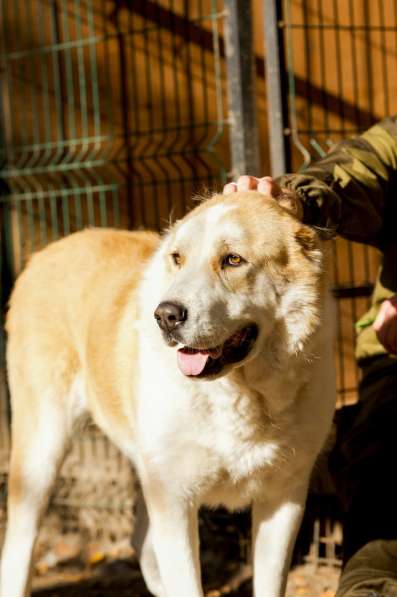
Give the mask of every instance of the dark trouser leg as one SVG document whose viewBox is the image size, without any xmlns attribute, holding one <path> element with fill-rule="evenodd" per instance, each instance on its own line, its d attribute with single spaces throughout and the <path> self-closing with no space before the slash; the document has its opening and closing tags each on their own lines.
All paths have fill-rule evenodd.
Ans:
<svg viewBox="0 0 397 597">
<path fill-rule="evenodd" d="M 354 407 L 354 413 L 349 423 L 349 430 L 340 440 L 334 460 L 338 469 L 335 476 L 338 489 L 342 488 L 343 496 L 346 506 L 346 515 L 344 527 L 344 569 L 337 597 L 369 597 L 372 593 L 386 597 L 397 596 L 397 483 L 395 477 L 397 466 L 397 359 L 385 355 L 374 359 L 363 367 L 363 375 L 359 390 L 359 404 Z"/>
<path fill-rule="evenodd" d="M 336 597 L 397 597 L 397 541 L 387 540 L 376 540 L 368 543 L 353 555 L 347 563 L 342 573 Z"/>
</svg>

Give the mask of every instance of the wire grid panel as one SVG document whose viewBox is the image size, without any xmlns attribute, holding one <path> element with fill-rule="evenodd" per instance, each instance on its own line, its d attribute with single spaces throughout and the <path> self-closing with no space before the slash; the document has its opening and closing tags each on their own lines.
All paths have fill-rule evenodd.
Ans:
<svg viewBox="0 0 397 597">
<path fill-rule="evenodd" d="M 293 171 L 309 165 L 312 160 L 324 156 L 335 142 L 364 130 L 377 121 L 397 110 L 397 95 L 393 91 L 397 61 L 396 47 L 397 19 L 397 6 L 394 0 L 334 0 L 330 2 L 323 0 L 284 0 L 284 21 L 279 25 L 284 28 L 289 73 L 290 109 L 289 132 L 291 136 Z M 333 276 L 338 312 L 338 326 L 337 367 L 339 404 L 356 401 L 356 390 L 359 377 L 354 356 L 355 333 L 354 322 L 366 311 L 372 286 L 376 278 L 380 255 L 373 249 L 338 239 L 333 245 Z"/>
<path fill-rule="evenodd" d="M 3 259 L 2 268 L 10 280 L 17 275 L 31 253 L 51 241 L 87 226 L 140 227 L 161 228 L 168 224 L 170 213 L 180 218 L 192 204 L 190 197 L 204 188 L 225 181 L 228 156 L 228 139 L 224 116 L 225 94 L 222 2 L 215 0 L 176 1 L 170 0 L 122 2 L 106 0 L 0 0 L 0 67 L 4 75 L 0 93 L 0 168 Z M 64 506 L 79 507 L 108 509 L 129 511 L 132 480 L 129 464 L 115 452 L 95 429 L 82 434 L 74 444 L 62 471 L 56 501 Z M 1 431 L 2 469 L 6 467 L 9 445 L 6 388 L 4 378 L 0 382 Z M 98 459 L 105 474 L 100 480 L 92 474 Z M 2 357 L 1 375 L 5 371 Z M 117 477 L 117 492 L 113 487 Z"/>
<path fill-rule="evenodd" d="M 115 2 L 100 0 L 22 0 L 11 3 L 2 0 L 0 16 L 3 24 L 1 58 L 4 81 L 1 106 L 4 139 L 2 177 L 12 193 L 4 199 L 12 208 L 12 237 L 16 270 L 20 269 L 26 255 L 49 241 L 87 225 L 163 227 L 172 209 L 180 217 L 188 207 L 186 198 L 194 191 L 226 177 L 223 156 L 227 155 L 223 110 L 224 102 L 219 34 L 223 22 L 219 2 L 199 0 L 192 2 L 158 1 Z"/>
</svg>

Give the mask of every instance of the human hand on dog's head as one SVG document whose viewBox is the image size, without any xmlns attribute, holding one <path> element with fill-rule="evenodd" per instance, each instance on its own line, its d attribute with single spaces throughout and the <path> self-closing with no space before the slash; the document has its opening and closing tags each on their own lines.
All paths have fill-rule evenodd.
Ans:
<svg viewBox="0 0 397 597">
<path fill-rule="evenodd" d="M 253 190 L 272 197 L 279 201 L 280 204 L 295 215 L 300 220 L 302 220 L 303 214 L 303 209 L 301 201 L 297 194 L 285 189 L 281 188 L 273 178 L 269 176 L 259 178 L 247 175 L 243 175 L 238 178 L 236 182 L 227 183 L 223 189 L 223 194 L 228 195 L 234 192 L 241 192 Z"/>
<path fill-rule="evenodd" d="M 397 354 L 397 294 L 392 297 L 384 301 L 381 306 L 373 327 L 376 333 L 378 339 L 388 352 L 393 354 Z"/>
<path fill-rule="evenodd" d="M 243 175 L 238 178 L 236 182 L 231 182 L 225 185 L 223 190 L 223 194 L 227 195 L 231 193 L 244 191 L 255 190 L 259 192 L 276 198 L 281 193 L 281 189 L 277 183 L 269 176 L 259 178 L 247 175 Z"/>
</svg>

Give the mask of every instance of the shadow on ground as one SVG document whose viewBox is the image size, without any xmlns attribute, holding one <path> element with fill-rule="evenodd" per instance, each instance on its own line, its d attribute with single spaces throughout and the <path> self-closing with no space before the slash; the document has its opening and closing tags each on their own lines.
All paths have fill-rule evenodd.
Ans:
<svg viewBox="0 0 397 597">
<path fill-rule="evenodd" d="M 150 593 L 146 590 L 142 581 L 138 580 L 132 581 L 124 580 L 108 580 L 86 581 L 73 585 L 69 584 L 61 585 L 56 588 L 36 591 L 33 593 L 34 597 L 113 597 L 117 594 L 117 597 L 152 597 Z M 242 586 L 238 592 L 227 593 L 231 597 L 251 597 L 252 593 L 248 586 L 245 591 Z M 215 590 L 208 593 L 211 595 L 221 595 L 222 593 Z"/>
</svg>

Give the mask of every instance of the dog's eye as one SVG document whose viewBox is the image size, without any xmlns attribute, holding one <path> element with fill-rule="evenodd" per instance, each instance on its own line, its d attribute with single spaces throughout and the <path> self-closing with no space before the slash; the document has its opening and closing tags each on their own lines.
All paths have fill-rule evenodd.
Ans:
<svg viewBox="0 0 397 597">
<path fill-rule="evenodd" d="M 240 266 L 245 261 L 240 255 L 236 254 L 229 254 L 223 258 L 222 265 L 224 267 L 230 266 L 235 267 Z"/>
<path fill-rule="evenodd" d="M 175 265 L 181 265 L 181 255 L 177 252 L 175 252 L 171 254 L 171 257 Z"/>
</svg>

